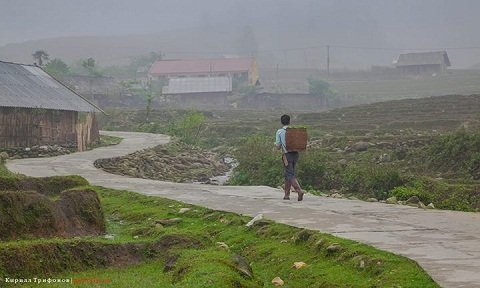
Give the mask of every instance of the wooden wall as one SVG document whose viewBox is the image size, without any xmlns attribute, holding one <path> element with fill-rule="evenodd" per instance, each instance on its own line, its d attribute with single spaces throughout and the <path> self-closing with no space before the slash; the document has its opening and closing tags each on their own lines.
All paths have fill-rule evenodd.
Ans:
<svg viewBox="0 0 480 288">
<path fill-rule="evenodd" d="M 49 145 L 56 144 L 60 145 L 71 144 L 77 144 L 77 136 L 78 112 L 74 111 L 64 111 L 45 109 L 34 109 L 20 108 L 0 107 L 0 147 L 28 147 L 36 145 Z M 92 134 L 89 140 L 93 141 L 98 140 L 98 127 L 93 115 L 94 122 L 89 126 L 96 131 L 88 132 Z"/>
</svg>

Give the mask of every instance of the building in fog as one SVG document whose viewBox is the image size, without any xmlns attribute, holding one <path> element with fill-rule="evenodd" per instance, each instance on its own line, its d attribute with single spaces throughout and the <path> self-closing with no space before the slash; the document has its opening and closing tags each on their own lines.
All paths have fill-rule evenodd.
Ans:
<svg viewBox="0 0 480 288">
<path fill-rule="evenodd" d="M 428 52 L 412 53 L 400 54 L 399 56 L 393 63 L 398 70 L 399 68 L 402 74 L 411 75 L 425 74 L 442 73 L 446 71 L 447 67 L 451 66 L 449 58 L 446 51 L 439 51 L 437 52 Z"/>
<path fill-rule="evenodd" d="M 259 79 L 258 67 L 255 58 L 223 58 L 219 59 L 193 59 L 171 60 L 161 60 L 154 63 L 148 72 L 151 79 L 161 80 L 162 79 L 171 79 L 192 77 L 196 78 L 201 77 L 226 77 L 230 78 L 234 86 L 243 84 L 256 85 Z"/>
<path fill-rule="evenodd" d="M 78 145 L 80 151 L 87 145 L 99 138 L 98 126 L 95 119 L 94 112 L 104 112 L 99 108 L 52 77 L 37 66 L 12 63 L 0 61 L 0 147 L 27 147 L 35 145 L 48 145 L 52 144 L 65 145 Z"/>
<path fill-rule="evenodd" d="M 173 78 L 168 79 L 167 85 L 163 86 L 162 93 L 166 98 L 170 106 L 188 108 L 206 109 L 215 108 L 224 108 L 228 107 L 227 97 L 233 92 L 232 83 L 232 78 L 224 76 L 219 77 L 195 77 Z"/>
</svg>

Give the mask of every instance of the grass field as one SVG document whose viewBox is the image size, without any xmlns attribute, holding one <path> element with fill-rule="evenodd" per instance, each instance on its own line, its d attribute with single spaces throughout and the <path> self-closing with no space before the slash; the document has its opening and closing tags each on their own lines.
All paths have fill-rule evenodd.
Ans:
<svg viewBox="0 0 480 288">
<path fill-rule="evenodd" d="M 100 197 L 106 220 L 108 237 L 78 237 L 71 239 L 56 238 L 7 241 L 0 242 L 0 287 L 65 287 L 66 283 L 29 283 L 18 285 L 4 282 L 6 278 L 38 278 L 71 279 L 80 287 L 272 287 L 272 278 L 279 277 L 285 281 L 284 287 L 439 287 L 414 261 L 372 248 L 372 247 L 318 232 L 296 228 L 266 220 L 261 220 L 250 228 L 244 226 L 251 218 L 225 212 L 211 210 L 157 197 L 145 196 L 136 193 L 96 187 L 89 187 L 96 190 Z M 291 268 L 298 261 L 306 262 L 306 266 L 300 269 Z M 170 222 L 164 220 L 174 218 L 181 219 Z"/>
</svg>

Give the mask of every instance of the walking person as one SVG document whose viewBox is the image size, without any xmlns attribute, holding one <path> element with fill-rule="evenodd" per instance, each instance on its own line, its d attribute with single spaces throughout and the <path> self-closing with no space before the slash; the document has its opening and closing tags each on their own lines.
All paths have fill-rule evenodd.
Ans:
<svg viewBox="0 0 480 288">
<path fill-rule="evenodd" d="M 282 149 L 282 159 L 283 161 L 285 182 L 284 183 L 284 190 L 285 194 L 283 200 L 290 200 L 290 191 L 292 186 L 298 194 L 298 201 L 302 201 L 304 194 L 296 178 L 295 173 L 295 168 L 299 158 L 299 153 L 296 151 L 289 152 L 286 148 L 286 131 L 290 123 L 290 115 L 281 115 L 281 122 L 283 127 L 277 130 L 275 144 L 278 150 Z"/>
</svg>

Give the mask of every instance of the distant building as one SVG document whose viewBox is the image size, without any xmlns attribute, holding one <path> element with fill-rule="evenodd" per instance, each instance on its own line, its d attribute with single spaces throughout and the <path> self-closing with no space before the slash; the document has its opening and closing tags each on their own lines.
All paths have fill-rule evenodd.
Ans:
<svg viewBox="0 0 480 288">
<path fill-rule="evenodd" d="M 245 83 L 249 85 L 256 85 L 259 79 L 258 67 L 255 58 L 223 58 L 221 59 L 203 59 L 161 60 L 154 63 L 149 71 L 149 76 L 154 79 L 169 79 L 191 77 L 227 77 L 236 83 Z"/>
<path fill-rule="evenodd" d="M 162 90 L 164 95 L 184 94 L 195 93 L 228 93 L 232 92 L 232 79 L 228 77 L 186 77 L 184 78 L 173 78 L 168 80 L 168 85 L 164 86 Z"/>
<path fill-rule="evenodd" d="M 168 79 L 168 84 L 162 88 L 162 94 L 165 95 L 169 105 L 178 107 L 202 109 L 225 108 L 228 106 L 227 100 L 227 96 L 231 95 L 232 91 L 232 78 L 224 76 L 222 77 L 196 77 L 174 78 Z"/>
<path fill-rule="evenodd" d="M 449 58 L 446 51 L 439 51 L 437 52 L 426 52 L 414 53 L 400 54 L 398 58 L 393 63 L 397 69 L 400 69 L 403 74 L 411 74 L 416 75 L 421 74 L 425 74 L 442 73 L 446 71 L 447 67 L 451 66 Z"/>
<path fill-rule="evenodd" d="M 35 66 L 0 61 L 0 147 L 26 147 L 37 145 L 60 144 L 77 144 L 80 150 L 84 149 L 87 144 L 99 139 L 98 126 L 95 119 L 94 112 L 104 112 L 99 108 L 49 75 L 39 67 Z M 79 117 L 80 113 L 84 113 L 87 117 Z"/>
</svg>

